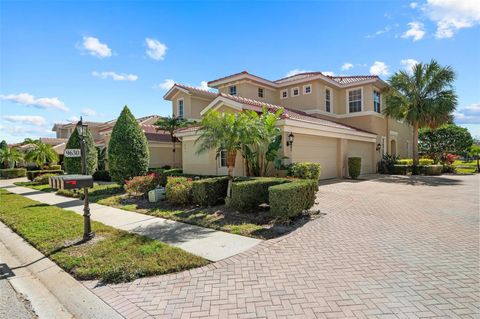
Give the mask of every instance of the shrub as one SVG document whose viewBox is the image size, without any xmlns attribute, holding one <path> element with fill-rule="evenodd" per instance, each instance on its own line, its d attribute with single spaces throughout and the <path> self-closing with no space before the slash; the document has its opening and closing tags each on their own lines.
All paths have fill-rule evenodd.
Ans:
<svg viewBox="0 0 480 319">
<path fill-rule="evenodd" d="M 50 170 L 62 170 L 62 166 L 61 165 L 51 164 L 53 165 L 49 165 L 48 168 Z"/>
<path fill-rule="evenodd" d="M 97 170 L 93 175 L 93 179 L 96 181 L 111 181 L 111 177 L 110 176 L 109 171 L 105 170 Z"/>
<path fill-rule="evenodd" d="M 275 178 L 256 178 L 250 180 L 234 182 L 232 186 L 232 190 L 231 197 L 225 199 L 227 206 L 242 212 L 247 212 L 256 209 L 261 204 L 268 203 L 268 187 L 289 182 L 289 179 Z"/>
<path fill-rule="evenodd" d="M 290 175 L 297 178 L 304 179 L 308 179 L 319 180 L 321 173 L 321 166 L 319 163 L 301 162 L 299 163 L 295 163 L 290 166 Z"/>
<path fill-rule="evenodd" d="M 275 217 L 284 220 L 297 216 L 303 211 L 312 207 L 315 203 L 316 193 L 318 189 L 318 182 L 315 180 L 299 180 L 269 187 L 269 195 L 270 213 Z"/>
<path fill-rule="evenodd" d="M 25 177 L 27 173 L 27 170 L 24 168 L 13 168 L 9 169 L 0 169 L 0 177 L 9 179 L 10 178 L 14 178 Z"/>
<path fill-rule="evenodd" d="M 139 124 L 126 105 L 122 111 L 112 131 L 108 149 L 108 159 L 109 169 L 112 180 L 122 183 L 127 180 L 135 176 L 141 176 L 147 173 L 150 156 L 146 137 Z"/>
<path fill-rule="evenodd" d="M 38 175 L 38 176 L 34 178 L 34 182 L 35 182 L 41 185 L 44 185 L 49 183 L 49 177 L 58 175 L 59 174 L 45 173 L 47 174 Z"/>
<path fill-rule="evenodd" d="M 178 176 L 183 176 L 183 170 L 181 169 L 176 168 L 174 169 L 161 169 L 162 171 L 160 174 L 160 183 L 162 186 L 166 186 L 168 177 L 171 176 L 175 176 L 180 177 Z"/>
<path fill-rule="evenodd" d="M 411 171 L 412 167 L 413 166 L 407 165 L 394 165 L 393 174 L 398 175 L 407 175 L 408 172 Z"/>
<path fill-rule="evenodd" d="M 449 153 L 442 157 L 442 161 L 444 164 L 449 166 L 453 164 L 456 160 L 460 158 L 460 156 L 453 154 L 451 154 Z"/>
<path fill-rule="evenodd" d="M 136 176 L 129 180 L 125 181 L 124 188 L 127 193 L 131 196 L 144 196 L 148 192 L 156 187 L 158 183 L 158 175 L 153 173 L 145 176 Z"/>
<path fill-rule="evenodd" d="M 378 169 L 379 173 L 384 174 L 392 174 L 394 170 L 394 166 L 398 160 L 400 158 L 396 155 L 394 155 L 384 154 L 382 158 L 379 162 L 378 165 Z"/>
<path fill-rule="evenodd" d="M 413 165 L 413 159 L 398 159 L 396 162 L 396 164 L 403 165 Z M 419 165 L 433 165 L 434 161 L 431 159 L 426 158 L 422 158 L 420 159 L 419 160 Z"/>
<path fill-rule="evenodd" d="M 85 138 L 86 155 L 87 165 L 87 174 L 91 175 L 97 170 L 98 164 L 98 152 L 95 146 L 94 138 L 89 129 L 88 128 Z M 81 157 L 64 157 L 64 163 L 65 171 L 69 174 L 82 174 L 82 168 Z M 77 129 L 74 129 L 66 145 L 66 149 L 80 149 L 80 139 L 79 134 Z"/>
<path fill-rule="evenodd" d="M 34 181 L 35 178 L 40 175 L 47 174 L 53 174 L 60 175 L 64 173 L 64 171 L 62 170 L 33 170 L 35 171 L 30 171 L 26 172 L 27 176 L 27 177 L 30 181 Z"/>
<path fill-rule="evenodd" d="M 166 193 L 166 197 L 167 201 L 173 204 L 184 205 L 191 203 L 191 197 L 192 187 L 193 183 L 192 180 L 185 177 L 177 177 L 169 176 L 167 182 L 165 191 Z"/>
<path fill-rule="evenodd" d="M 359 157 L 349 157 L 348 160 L 348 168 L 349 176 L 353 179 L 357 179 L 361 172 L 361 158 Z"/>
<path fill-rule="evenodd" d="M 442 174 L 443 166 L 441 165 L 428 165 L 424 166 L 424 174 L 427 175 L 433 176 L 434 175 L 440 175 Z"/>
<path fill-rule="evenodd" d="M 213 206 L 225 198 L 227 194 L 228 181 L 228 177 L 219 177 L 215 178 L 211 178 L 195 181 L 193 182 L 192 189 L 192 197 L 194 202 L 200 205 L 205 206 Z"/>
</svg>

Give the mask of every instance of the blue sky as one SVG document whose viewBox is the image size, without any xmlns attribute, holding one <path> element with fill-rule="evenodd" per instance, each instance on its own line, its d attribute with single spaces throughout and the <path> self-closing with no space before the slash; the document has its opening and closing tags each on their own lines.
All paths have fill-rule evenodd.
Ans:
<svg viewBox="0 0 480 319">
<path fill-rule="evenodd" d="M 117 117 L 126 103 L 137 117 L 153 114 L 168 115 L 172 112 L 170 104 L 162 98 L 171 80 L 199 87 L 203 82 L 244 70 L 269 79 L 277 79 L 296 71 L 323 71 L 338 75 L 377 74 L 386 80 L 393 73 L 418 61 L 426 62 L 433 58 L 445 65 L 452 65 L 457 73 L 456 88 L 459 98 L 456 122 L 470 129 L 473 135 L 480 137 L 480 27 L 480 2 L 472 0 L 429 0 L 425 1 L 378 1 L 258 2 L 238 1 L 230 2 L 84 1 L 54 2 L 2 1 L 0 11 L 0 46 L 1 50 L 0 95 L 1 110 L 0 123 L 1 138 L 11 142 L 21 141 L 26 137 L 53 136 L 52 123 L 76 119 L 81 115 L 91 121 L 106 121 Z"/>
</svg>

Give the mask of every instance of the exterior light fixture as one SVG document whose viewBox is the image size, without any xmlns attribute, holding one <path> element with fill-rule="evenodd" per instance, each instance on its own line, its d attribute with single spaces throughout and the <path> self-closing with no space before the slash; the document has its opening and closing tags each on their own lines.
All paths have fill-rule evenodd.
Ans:
<svg viewBox="0 0 480 319">
<path fill-rule="evenodd" d="M 87 136 L 88 125 L 83 123 L 82 117 L 80 117 L 80 121 L 77 124 L 76 128 L 78 132 L 80 141 L 81 165 L 81 173 L 84 175 L 88 175 L 88 174 L 85 137 Z M 83 241 L 87 241 L 94 237 L 94 233 L 91 231 L 90 210 L 89 206 L 88 187 L 84 187 L 84 215 L 83 213 L 84 221 L 84 228 Z"/>
<path fill-rule="evenodd" d="M 84 138 L 85 137 L 87 133 L 88 125 L 83 123 L 82 117 L 80 117 L 80 121 L 77 124 L 77 130 L 80 137 L 80 138 Z"/>
<path fill-rule="evenodd" d="M 381 149 L 381 145 L 379 142 L 376 146 L 376 151 L 380 151 Z"/>
<path fill-rule="evenodd" d="M 287 140 L 286 145 L 290 147 L 290 152 L 292 149 L 292 148 L 295 136 L 294 135 L 291 131 L 290 133 L 287 137 Z"/>
</svg>

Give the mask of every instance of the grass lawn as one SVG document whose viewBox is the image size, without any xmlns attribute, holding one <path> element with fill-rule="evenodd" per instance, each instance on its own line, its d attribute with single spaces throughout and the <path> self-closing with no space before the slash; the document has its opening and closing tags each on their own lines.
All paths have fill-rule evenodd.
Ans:
<svg viewBox="0 0 480 319">
<path fill-rule="evenodd" d="M 476 172 L 477 164 L 475 159 L 475 161 L 471 161 L 469 162 L 460 160 L 456 160 L 453 164 L 453 165 L 456 169 L 456 173 L 459 174 L 475 174 Z"/>
<path fill-rule="evenodd" d="M 209 261 L 162 242 L 138 235 L 115 229 L 98 222 L 92 222 L 92 229 L 96 235 L 94 239 L 86 243 L 79 243 L 83 233 L 83 217 L 71 211 L 33 201 L 20 195 L 13 194 L 0 188 L 0 220 L 61 267 L 80 280 L 99 279 L 105 282 L 119 282 L 130 281 L 140 277 L 150 276 L 180 271 L 205 265 Z"/>
</svg>

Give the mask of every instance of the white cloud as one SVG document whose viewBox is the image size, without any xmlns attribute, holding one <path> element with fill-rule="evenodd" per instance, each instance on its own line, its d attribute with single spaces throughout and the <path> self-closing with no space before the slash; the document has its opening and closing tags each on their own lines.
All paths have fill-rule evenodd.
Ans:
<svg viewBox="0 0 480 319">
<path fill-rule="evenodd" d="M 354 67 L 354 65 L 352 63 L 346 62 L 342 65 L 341 70 L 348 70 Z"/>
<path fill-rule="evenodd" d="M 0 99 L 10 101 L 28 106 L 31 106 L 42 109 L 56 109 L 61 110 L 66 112 L 69 110 L 62 101 L 60 101 L 57 97 L 47 98 L 41 98 L 35 99 L 35 97 L 28 93 L 21 93 L 19 94 L 0 95 Z"/>
<path fill-rule="evenodd" d="M 2 132 L 2 136 L 7 135 L 24 138 L 28 136 L 35 137 L 53 134 L 49 127 L 31 126 L 28 127 L 24 125 L 0 125 L 0 131 Z"/>
<path fill-rule="evenodd" d="M 312 72 L 313 71 L 306 70 L 296 69 L 292 69 L 294 70 L 290 70 L 285 76 L 285 77 L 289 77 L 297 74 L 304 73 Z"/>
<path fill-rule="evenodd" d="M 408 39 L 409 38 L 413 38 L 413 41 L 417 41 L 422 39 L 425 35 L 426 33 L 424 29 L 424 24 L 420 22 L 411 22 L 407 24 L 410 28 L 400 37 Z"/>
<path fill-rule="evenodd" d="M 81 119 L 80 118 L 76 116 L 72 116 L 68 118 L 68 122 L 77 122 Z"/>
<path fill-rule="evenodd" d="M 410 8 L 414 9 L 418 7 L 418 3 L 416 2 L 411 2 L 409 5 Z"/>
<path fill-rule="evenodd" d="M 473 27 L 480 24 L 480 1 L 476 0 L 427 0 L 426 5 L 422 8 L 424 12 L 429 18 L 431 20 L 437 24 L 436 38 L 452 38 L 460 29 Z"/>
<path fill-rule="evenodd" d="M 83 37 L 82 49 L 87 50 L 90 55 L 99 57 L 101 58 L 108 57 L 112 56 L 112 51 L 108 46 L 108 45 L 100 42 L 98 38 L 92 37 Z"/>
<path fill-rule="evenodd" d="M 148 48 L 145 53 L 151 58 L 155 60 L 163 60 L 165 57 L 167 49 L 167 46 L 156 39 L 146 38 L 145 41 Z"/>
<path fill-rule="evenodd" d="M 414 59 L 402 59 L 401 62 L 401 64 L 408 73 L 411 73 L 413 69 L 414 66 L 420 62 Z"/>
<path fill-rule="evenodd" d="M 16 123 L 29 124 L 37 126 L 43 126 L 47 124 L 47 122 L 45 118 L 41 116 L 25 115 L 9 115 L 7 116 L 3 116 L 3 119 L 9 122 Z"/>
<path fill-rule="evenodd" d="M 334 72 L 330 71 L 322 71 L 321 73 L 326 76 L 333 76 L 335 75 Z"/>
<path fill-rule="evenodd" d="M 164 81 L 160 83 L 153 86 L 153 88 L 157 89 L 168 90 L 175 84 L 175 81 L 172 79 L 165 79 Z"/>
<path fill-rule="evenodd" d="M 460 108 L 456 111 L 454 113 L 455 122 L 459 124 L 480 124 L 480 103 L 475 103 L 468 106 L 461 108 Z"/>
<path fill-rule="evenodd" d="M 98 113 L 94 110 L 90 108 L 84 108 L 82 111 L 82 115 L 87 116 L 96 116 L 97 114 Z"/>
<path fill-rule="evenodd" d="M 209 91 L 211 89 L 208 86 L 208 82 L 206 81 L 201 81 L 200 86 L 196 87 L 199 89 L 205 90 Z"/>
<path fill-rule="evenodd" d="M 93 76 L 98 77 L 102 79 L 105 79 L 110 78 L 116 81 L 136 81 L 138 78 L 138 76 L 133 74 L 124 74 L 126 73 L 119 74 L 115 72 L 110 71 L 106 72 L 99 72 L 95 71 L 91 73 Z"/>
<path fill-rule="evenodd" d="M 385 76 L 389 74 L 388 66 L 383 62 L 379 61 L 375 61 L 371 67 L 370 68 L 370 74 L 380 76 L 384 75 Z"/>
</svg>

